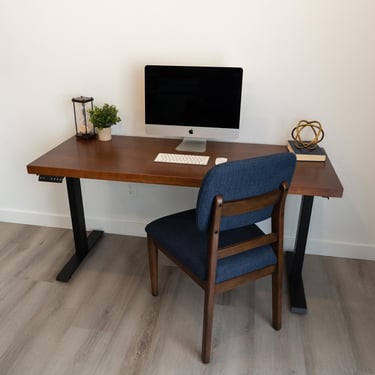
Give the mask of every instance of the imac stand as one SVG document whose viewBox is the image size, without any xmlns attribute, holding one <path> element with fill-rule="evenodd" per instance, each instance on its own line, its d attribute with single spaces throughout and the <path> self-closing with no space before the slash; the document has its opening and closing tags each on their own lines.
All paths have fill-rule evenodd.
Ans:
<svg viewBox="0 0 375 375">
<path fill-rule="evenodd" d="M 195 152 L 205 152 L 206 150 L 206 141 L 205 139 L 191 138 L 183 138 L 182 142 L 176 147 L 176 150 L 180 151 Z"/>
</svg>

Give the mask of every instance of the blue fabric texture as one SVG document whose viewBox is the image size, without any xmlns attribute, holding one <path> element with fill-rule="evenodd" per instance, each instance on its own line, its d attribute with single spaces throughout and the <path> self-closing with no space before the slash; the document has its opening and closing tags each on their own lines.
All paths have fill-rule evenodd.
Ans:
<svg viewBox="0 0 375 375">
<path fill-rule="evenodd" d="M 257 195 L 277 189 L 282 181 L 286 181 L 290 184 L 294 172 L 296 159 L 294 154 L 290 153 L 282 153 L 230 162 L 218 165 L 213 168 L 206 174 L 199 192 L 197 206 L 197 225 L 200 230 L 208 230 L 209 226 L 212 207 L 215 196 L 219 194 L 223 195 L 224 200 L 233 200 Z M 223 219 L 221 229 L 224 230 L 253 223 L 259 222 L 271 216 L 272 207 L 249 214 Z"/>
<path fill-rule="evenodd" d="M 216 166 L 209 171 L 205 177 L 198 195 L 197 208 L 163 217 L 152 222 L 146 226 L 146 232 L 163 248 L 170 253 L 195 274 L 200 280 L 205 280 L 207 276 L 208 231 L 214 198 L 218 194 L 222 194 L 225 200 L 238 199 L 264 193 L 279 188 L 281 181 L 291 181 L 295 166 L 295 155 L 287 153 L 231 162 Z M 271 246 L 263 246 L 218 261 L 216 279 L 217 283 L 257 270 L 276 263 L 276 257 Z M 252 238 L 263 233 L 255 223 L 270 217 L 273 207 L 250 214 L 237 216 L 224 221 L 220 231 L 220 247 L 229 244 Z"/>
<path fill-rule="evenodd" d="M 196 209 L 173 214 L 156 220 L 146 226 L 146 231 L 159 245 L 165 249 L 180 261 L 183 265 L 189 269 L 201 280 L 205 280 L 207 276 L 207 256 L 208 236 L 207 232 L 199 230 L 196 225 Z M 217 267 L 216 283 L 218 283 L 276 263 L 276 258 L 271 246 L 265 246 L 219 260 Z M 237 229 L 221 232 L 220 237 L 220 246 L 255 236 L 263 233 L 255 224 Z"/>
</svg>

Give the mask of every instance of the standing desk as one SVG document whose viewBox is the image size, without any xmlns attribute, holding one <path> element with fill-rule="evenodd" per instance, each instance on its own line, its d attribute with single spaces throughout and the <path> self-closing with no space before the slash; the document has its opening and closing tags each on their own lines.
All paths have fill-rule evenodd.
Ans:
<svg viewBox="0 0 375 375">
<path fill-rule="evenodd" d="M 101 142 L 95 139 L 85 140 L 73 136 L 26 166 L 28 173 L 39 175 L 39 181 L 61 182 L 66 178 L 67 190 L 72 224 L 75 252 L 56 277 L 58 281 L 67 282 L 94 245 L 102 235 L 102 231 L 94 230 L 87 236 L 80 180 L 81 178 L 179 186 L 199 187 L 207 171 L 214 166 L 216 157 L 227 157 L 229 161 L 248 158 L 281 152 L 288 152 L 286 146 L 227 142 L 208 142 L 205 154 L 210 156 L 208 166 L 159 163 L 153 161 L 159 152 L 176 153 L 175 149 L 181 140 L 126 136 L 114 136 L 111 142 Z M 303 314 L 307 311 L 302 275 L 303 263 L 314 197 L 342 197 L 343 188 L 329 159 L 324 162 L 297 162 L 289 193 L 302 196 L 294 251 L 286 253 L 290 300 L 292 312 Z"/>
</svg>

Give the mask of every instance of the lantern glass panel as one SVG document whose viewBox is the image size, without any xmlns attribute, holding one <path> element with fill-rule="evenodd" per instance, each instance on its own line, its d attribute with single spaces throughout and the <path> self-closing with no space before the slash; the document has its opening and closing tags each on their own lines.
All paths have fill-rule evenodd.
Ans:
<svg viewBox="0 0 375 375">
<path fill-rule="evenodd" d="M 76 135 L 79 137 L 89 138 L 95 136 L 95 130 L 93 124 L 90 122 L 89 117 L 88 109 L 89 110 L 93 109 L 93 98 L 85 97 L 81 97 L 76 98 L 72 99 L 74 108 L 75 123 L 76 129 Z"/>
</svg>

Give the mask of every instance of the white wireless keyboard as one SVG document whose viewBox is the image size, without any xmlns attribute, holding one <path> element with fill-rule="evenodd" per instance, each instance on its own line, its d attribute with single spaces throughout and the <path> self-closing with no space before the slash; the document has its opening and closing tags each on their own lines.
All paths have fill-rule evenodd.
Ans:
<svg viewBox="0 0 375 375">
<path fill-rule="evenodd" d="M 163 153 L 159 153 L 155 159 L 154 160 L 155 162 L 170 163 L 184 164 L 201 165 L 206 165 L 208 164 L 209 156 L 198 155 L 178 154 Z"/>
</svg>

